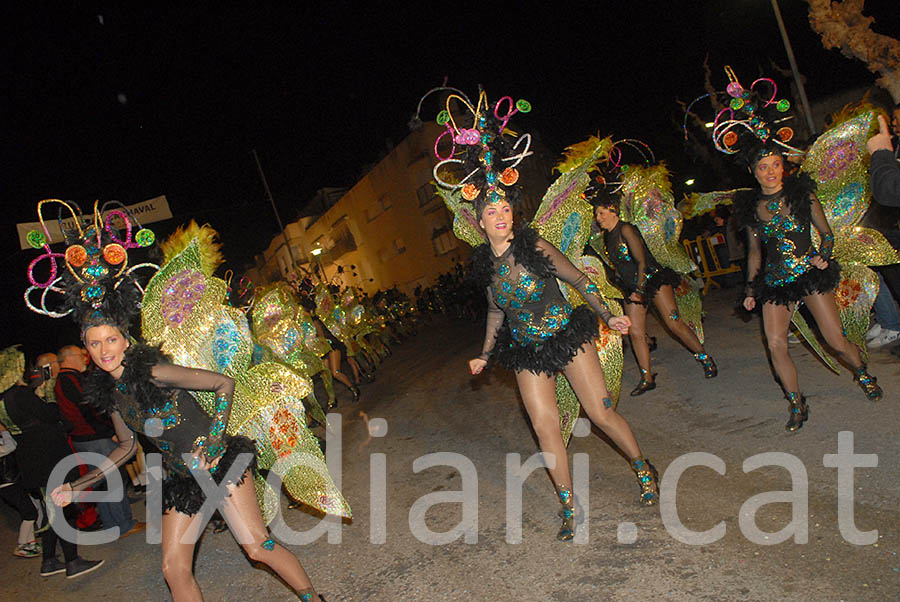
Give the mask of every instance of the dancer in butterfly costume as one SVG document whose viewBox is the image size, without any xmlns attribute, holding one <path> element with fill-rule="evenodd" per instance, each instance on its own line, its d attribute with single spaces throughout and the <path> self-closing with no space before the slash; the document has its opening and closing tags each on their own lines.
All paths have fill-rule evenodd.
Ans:
<svg viewBox="0 0 900 602">
<path fill-rule="evenodd" d="M 289 447 L 277 437 L 288 432 L 296 439 L 307 435 L 296 421 L 305 414 L 296 408 L 305 387 L 283 366 L 249 367 L 251 343 L 244 313 L 223 303 L 227 284 L 211 275 L 220 259 L 213 232 L 193 226 L 167 248 L 167 262 L 142 291 L 133 271 L 149 264 L 129 265 L 128 250 L 153 244 L 153 233 L 142 228 L 132 239 L 132 217 L 118 209 L 106 213 L 95 205 L 92 224 L 82 229 L 82 217 L 67 202 L 42 200 L 37 209 L 44 231 L 32 237 L 46 251 L 28 269 L 32 286 L 25 294 L 29 307 L 36 309 L 30 299 L 35 289 L 42 289 L 40 311 L 56 317 L 72 313 L 81 327 L 84 343 L 97 367 L 85 384 L 85 397 L 108 411 L 120 443 L 104 464 L 76 480 L 54 488 L 50 497 L 62 507 L 78 499 L 78 492 L 97 483 L 132 455 L 137 447 L 133 432 L 140 430 L 153 440 L 162 454 L 166 475 L 162 485 L 162 571 L 175 601 L 203 599 L 192 571 L 194 547 L 206 521 L 192 519 L 207 499 L 196 478 L 208 478 L 225 485 L 227 493 L 218 508 L 250 559 L 268 564 L 305 601 L 319 599 L 298 559 L 268 536 L 258 498 L 270 506 L 279 503 L 256 472 L 258 465 L 278 470 L 270 452 Z M 59 203 L 72 214 L 76 230 L 66 234 L 66 253 L 52 253 L 40 207 L 49 202 Z M 129 337 L 129 326 L 139 307 L 143 310 L 145 345 Z M 277 434 L 269 432 L 271 423 L 264 415 L 274 410 L 295 421 Z M 48 310 L 45 299 L 50 291 L 64 294 L 70 309 L 66 312 Z M 37 282 L 32 274 L 36 262 L 46 258 L 51 264 L 51 275 L 46 282 Z M 319 447 L 294 440 L 292 449 L 312 452 Z M 286 486 L 302 477 L 293 470 L 285 474 Z M 127 231 L 122 239 L 122 228 L 113 228 L 115 221 L 123 222 Z M 59 259 L 65 261 L 65 271 L 57 278 Z"/>
<path fill-rule="evenodd" d="M 613 314 L 598 287 L 564 254 L 569 251 L 578 259 L 590 232 L 591 208 L 580 196 L 587 183 L 588 163 L 567 171 L 550 187 L 531 226 L 514 229 L 512 209 L 519 196 L 517 166 L 529 153 L 530 135 L 517 136 L 505 126 L 514 114 L 531 110 L 528 102 L 504 97 L 492 106 L 483 91 L 475 106 L 462 94 L 451 94 L 438 120 L 448 128 L 435 145 L 439 161 L 434 171 L 441 195 L 455 215 L 454 233 L 477 248 L 473 252 L 474 275 L 487 291 L 488 312 L 486 334 L 481 355 L 469 361 L 471 374 L 479 374 L 490 361 L 514 371 L 523 401 L 543 452 L 553 459 L 549 471 L 561 503 L 562 523 L 557 536 L 561 540 L 573 539 L 576 525 L 572 483 L 565 446 L 578 413 L 578 400 L 591 420 L 609 436 L 628 457 L 641 485 L 641 502 L 650 506 L 658 499 L 657 473 L 643 455 L 626 420 L 615 412 L 596 347 L 600 326 L 606 331 L 628 332 L 629 318 Z M 457 123 L 451 112 L 453 102 L 458 102 L 469 111 L 470 124 Z M 450 184 L 442 170 L 451 165 L 462 166 L 460 179 Z M 441 156 L 436 148 L 444 135 L 449 136 L 453 147 L 449 156 Z M 618 377 L 621 373 L 621 344 L 618 340 Z M 602 266 L 587 262 L 599 277 Z M 556 245 L 541 236 L 554 237 Z M 577 399 L 565 390 L 574 389 Z M 596 148 L 596 156 L 606 149 Z"/>
<path fill-rule="evenodd" d="M 869 204 L 865 143 L 875 114 L 864 106 L 835 119 L 834 125 L 814 142 L 796 176 L 787 174 L 784 157 L 804 153 L 788 144 L 794 133 L 788 125 L 790 104 L 786 99 L 776 101 L 777 88 L 773 80 L 761 77 L 745 90 L 729 66 L 725 68 L 730 81 L 722 96 L 729 104 L 718 112 L 712 129 L 715 149 L 732 156 L 749 169 L 760 187 L 710 195 L 720 200 L 732 197 L 738 224 L 748 231 L 748 277 L 743 304 L 748 311 L 762 304 L 763 325 L 772 362 L 789 404 L 788 432 L 801 428 L 809 415 L 809 405 L 801 392 L 797 369 L 788 352 L 787 335 L 790 321 L 831 368 L 838 372 L 837 365 L 826 356 L 797 308 L 802 301 L 815 318 L 821 333 L 840 360 L 849 366 L 868 400 L 877 401 L 884 394 L 864 362 L 865 334 L 868 328 L 868 316 L 878 288 L 877 275 L 867 266 L 897 263 L 897 254 L 878 232 L 857 226 Z M 709 203 L 699 198 L 692 204 L 703 207 Z"/>
<path fill-rule="evenodd" d="M 703 368 L 705 378 L 714 378 L 718 372 L 716 364 L 703 345 L 702 308 L 700 299 L 687 274 L 696 269 L 678 239 L 683 219 L 674 206 L 668 172 L 663 164 L 648 166 L 622 165 L 622 147 L 630 146 L 639 150 L 648 162 L 652 162 L 653 155 L 649 148 L 635 140 L 623 140 L 613 144 L 602 173 L 594 178 L 583 194 L 594 208 L 594 217 L 600 230 L 591 240 L 591 245 L 606 262 L 614 284 L 623 292 L 625 311 L 633 323 L 629 332 L 642 378 L 630 395 L 636 396 L 656 388 L 656 375 L 651 371 L 650 352 L 646 332 L 647 307 L 652 303 L 658 310 L 666 328 L 681 341 Z M 590 139 L 569 148 L 569 153 L 576 156 L 581 148 L 592 143 Z"/>
</svg>

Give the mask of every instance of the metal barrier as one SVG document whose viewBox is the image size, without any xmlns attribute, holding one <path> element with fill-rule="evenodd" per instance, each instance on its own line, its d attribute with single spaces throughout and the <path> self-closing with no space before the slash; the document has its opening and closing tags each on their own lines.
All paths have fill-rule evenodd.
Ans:
<svg viewBox="0 0 900 602">
<path fill-rule="evenodd" d="M 701 294 L 706 295 L 711 286 L 721 288 L 720 284 L 714 280 L 715 277 L 742 271 L 740 267 L 730 262 L 727 267 L 723 267 L 719 261 L 715 248 L 718 244 L 725 244 L 725 237 L 721 234 L 717 234 L 710 237 L 701 236 L 694 240 L 687 239 L 682 242 L 688 254 L 700 268 L 704 284 Z"/>
</svg>

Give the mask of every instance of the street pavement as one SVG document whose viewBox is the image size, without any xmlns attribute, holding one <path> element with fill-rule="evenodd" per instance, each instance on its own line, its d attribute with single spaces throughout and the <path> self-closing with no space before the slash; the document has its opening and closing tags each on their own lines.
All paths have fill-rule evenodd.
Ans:
<svg viewBox="0 0 900 602">
<path fill-rule="evenodd" d="M 546 472 L 536 469 L 522 484 L 522 521 L 507 521 L 508 483 L 516 480 L 508 462 L 524 463 L 538 451 L 511 374 L 495 369 L 473 379 L 465 362 L 480 351 L 483 326 L 443 318 L 421 328 L 418 336 L 396 347 L 355 405 L 340 388 L 342 488 L 355 516 L 339 528 L 340 543 L 329 543 L 324 536 L 312 543 L 288 546 L 301 560 L 319 590 L 330 601 L 591 601 L 598 600 L 821 601 L 900 600 L 898 544 L 900 473 L 896 441 L 900 360 L 886 351 L 873 351 L 869 367 L 887 392 L 880 403 L 867 402 L 846 369 L 836 376 L 802 344 L 790 346 L 811 410 L 809 422 L 795 434 L 786 433 L 787 407 L 767 361 L 759 317 L 742 320 L 732 310 L 733 291 L 713 291 L 705 298 L 707 349 L 719 364 L 719 377 L 705 381 L 701 366 L 651 318 L 649 328 L 660 344 L 652 355 L 659 388 L 638 398 L 627 396 L 640 377 L 633 357 L 627 349 L 619 412 L 629 421 L 644 452 L 664 475 L 662 505 L 640 507 L 637 482 L 626 461 L 597 430 L 580 429 L 568 448 L 584 469 L 578 503 L 588 514 L 586 543 L 556 542 L 558 503 Z M 0 555 L 3 600 L 166 600 L 169 596 L 160 571 L 160 548 L 137 535 L 108 545 L 80 548 L 84 558 L 107 560 L 102 569 L 76 580 L 38 576 L 40 561 Z M 246 559 L 230 534 L 207 531 L 200 544 L 194 571 L 207 600 L 296 600 L 278 579 Z M 285 523 L 297 532 L 317 527 L 319 518 L 285 506 Z M 848 460 L 850 438 L 859 468 L 834 468 L 841 431 Z M 17 524 L 10 511 L 0 513 L 0 533 L 12 551 Z M 448 543 L 438 543 L 441 533 L 459 530 L 461 522 L 470 528 Z M 718 528 L 723 533 L 709 533 L 709 543 L 699 543 L 697 533 Z"/>
</svg>

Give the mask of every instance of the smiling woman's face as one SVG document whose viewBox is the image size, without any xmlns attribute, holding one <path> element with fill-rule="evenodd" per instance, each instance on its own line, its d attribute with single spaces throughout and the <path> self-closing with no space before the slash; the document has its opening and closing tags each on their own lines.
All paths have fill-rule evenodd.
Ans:
<svg viewBox="0 0 900 602">
<path fill-rule="evenodd" d="M 119 378 L 124 370 L 122 363 L 125 351 L 129 345 L 128 339 L 115 327 L 108 325 L 102 325 L 89 328 L 85 331 L 84 342 L 94 364 L 110 374 L 115 378 Z"/>
<path fill-rule="evenodd" d="M 499 201 L 499 202 L 488 204 L 484 209 L 479 224 L 489 237 L 496 238 L 501 238 L 506 236 L 512 231 L 513 217 L 511 206 L 507 201 Z"/>
</svg>

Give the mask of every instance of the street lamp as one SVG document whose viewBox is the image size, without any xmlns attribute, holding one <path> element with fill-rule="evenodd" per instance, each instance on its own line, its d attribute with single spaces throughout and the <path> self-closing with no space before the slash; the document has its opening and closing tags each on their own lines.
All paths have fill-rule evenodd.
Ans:
<svg viewBox="0 0 900 602">
<path fill-rule="evenodd" d="M 691 178 L 689 179 L 688 179 L 683 183 L 687 186 L 691 186 L 694 185 L 695 181 L 695 179 Z"/>
<path fill-rule="evenodd" d="M 315 248 L 310 251 L 311 255 L 318 257 L 322 252 L 322 249 L 320 248 Z"/>
</svg>

